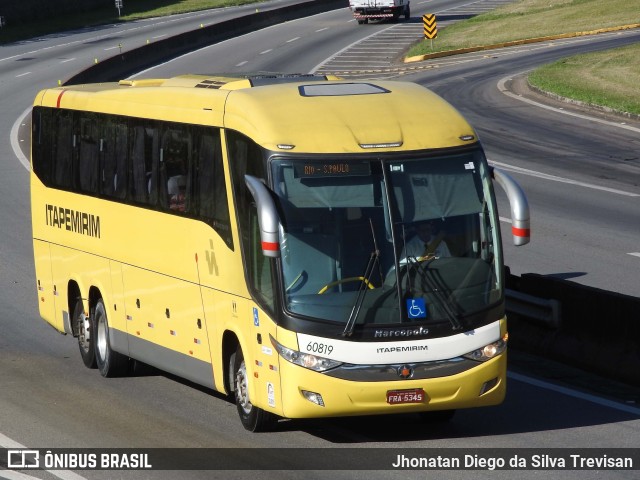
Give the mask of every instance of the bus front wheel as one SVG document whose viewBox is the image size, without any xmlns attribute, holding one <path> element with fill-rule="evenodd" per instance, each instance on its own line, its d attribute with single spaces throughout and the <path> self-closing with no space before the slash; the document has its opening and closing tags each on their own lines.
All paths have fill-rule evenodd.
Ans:
<svg viewBox="0 0 640 480">
<path fill-rule="evenodd" d="M 252 432 L 265 432 L 275 430 L 278 417 L 255 406 L 251 402 L 249 396 L 249 378 L 242 351 L 239 347 L 235 354 L 232 358 L 234 375 L 234 389 L 235 401 L 240 419 L 245 429 Z"/>
<path fill-rule="evenodd" d="M 124 375 L 128 372 L 129 361 L 128 357 L 112 350 L 109 338 L 109 326 L 105 307 L 102 299 L 98 299 L 92 315 L 92 332 L 94 336 L 96 360 L 97 366 L 100 372 L 103 377 L 115 377 Z"/>
</svg>

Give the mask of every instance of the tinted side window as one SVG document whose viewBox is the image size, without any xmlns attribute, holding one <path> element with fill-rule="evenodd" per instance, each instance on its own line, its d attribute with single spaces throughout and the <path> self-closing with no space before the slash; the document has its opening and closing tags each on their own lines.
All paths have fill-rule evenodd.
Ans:
<svg viewBox="0 0 640 480">
<path fill-rule="evenodd" d="M 61 188 L 72 189 L 75 185 L 75 170 L 74 165 L 76 141 L 77 141 L 73 126 L 73 112 L 67 111 L 60 111 L 56 116 L 54 114 L 52 128 L 55 133 L 52 137 L 53 183 Z"/>
<path fill-rule="evenodd" d="M 226 184 L 224 174 L 220 130 L 217 128 L 60 109 L 34 107 L 32 114 L 32 159 L 34 172 L 43 183 L 50 187 L 92 195 L 204 221 L 213 227 L 229 247 L 233 249 Z"/>
</svg>

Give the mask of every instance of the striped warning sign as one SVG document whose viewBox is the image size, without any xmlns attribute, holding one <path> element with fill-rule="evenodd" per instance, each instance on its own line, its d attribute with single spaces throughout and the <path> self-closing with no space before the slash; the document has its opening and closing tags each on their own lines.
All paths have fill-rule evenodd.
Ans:
<svg viewBox="0 0 640 480">
<path fill-rule="evenodd" d="M 424 36 L 428 39 L 433 39 L 437 37 L 437 29 L 436 18 L 435 14 L 424 14 L 423 17 Z"/>
</svg>

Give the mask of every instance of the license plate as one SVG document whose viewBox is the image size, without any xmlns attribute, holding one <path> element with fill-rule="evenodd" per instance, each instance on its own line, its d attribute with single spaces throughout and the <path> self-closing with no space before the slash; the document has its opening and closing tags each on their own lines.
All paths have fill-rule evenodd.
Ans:
<svg viewBox="0 0 640 480">
<path fill-rule="evenodd" d="M 393 405 L 400 404 L 423 403 L 426 398 L 426 394 L 423 389 L 417 388 L 419 389 L 395 390 L 391 391 L 387 391 L 387 403 Z"/>
</svg>

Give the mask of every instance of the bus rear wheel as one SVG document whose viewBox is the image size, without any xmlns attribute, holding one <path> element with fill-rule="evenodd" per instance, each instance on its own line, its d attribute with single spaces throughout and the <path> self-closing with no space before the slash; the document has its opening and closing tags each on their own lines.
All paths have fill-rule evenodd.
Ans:
<svg viewBox="0 0 640 480">
<path fill-rule="evenodd" d="M 240 419 L 245 429 L 252 432 L 265 432 L 272 431 L 276 428 L 278 417 L 255 406 L 251 402 L 249 396 L 249 378 L 242 351 L 239 347 L 232 359 L 234 376 L 234 387 L 235 401 Z"/>
<path fill-rule="evenodd" d="M 74 327 L 77 333 L 79 349 L 84 365 L 89 368 L 96 368 L 95 347 L 95 341 L 91 326 L 91 317 L 86 315 L 85 316 L 84 307 L 82 300 L 78 297 L 73 312 L 73 317 Z"/>
<path fill-rule="evenodd" d="M 112 377 L 123 376 L 128 372 L 129 362 L 129 358 L 111 349 L 109 338 L 109 326 L 105 307 L 102 299 L 99 299 L 94 309 L 92 317 L 92 331 L 94 335 L 96 359 L 97 366 L 100 372 L 103 377 Z"/>
</svg>

